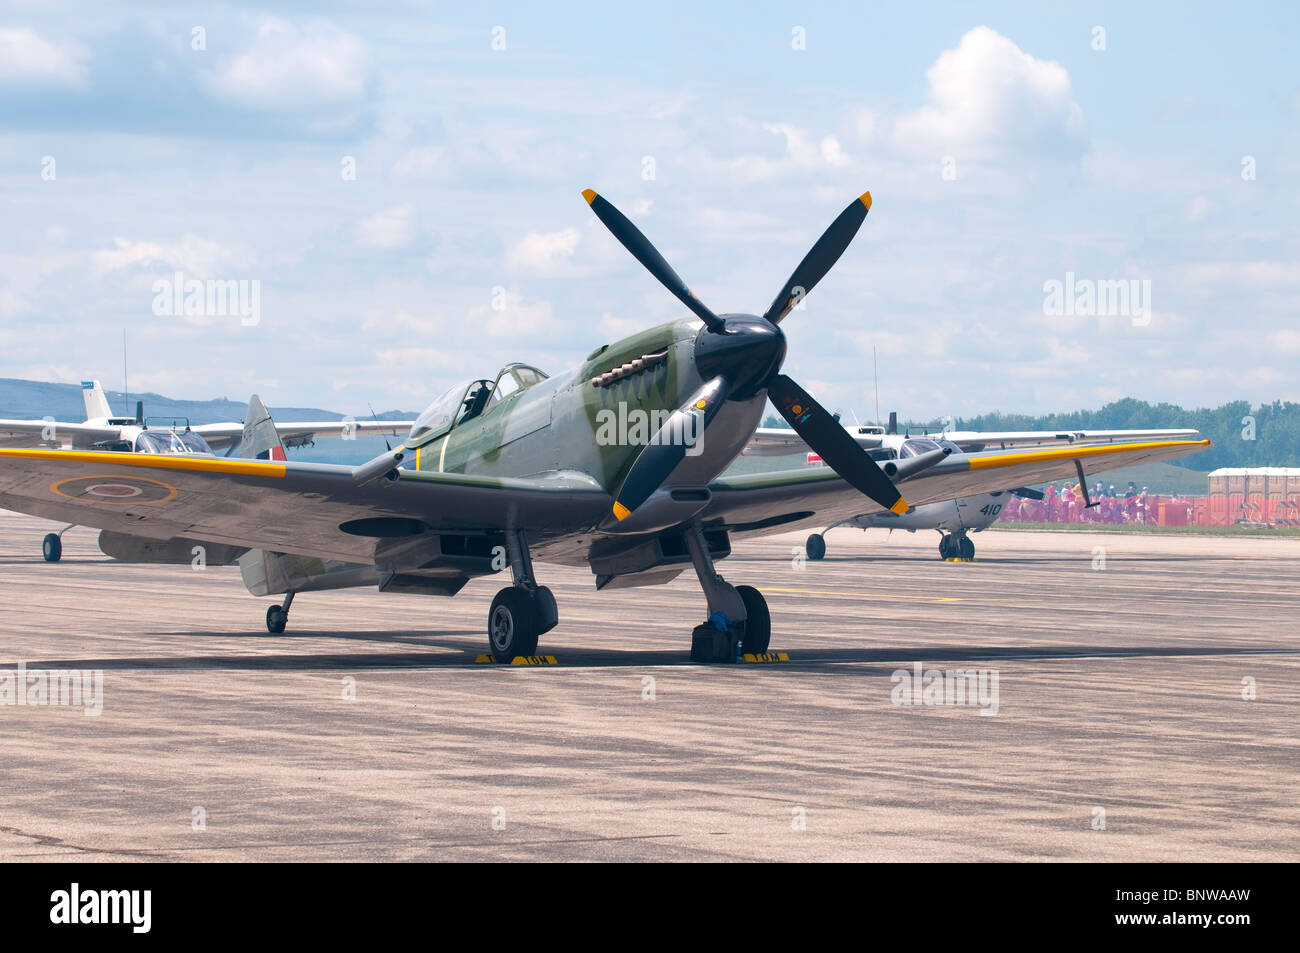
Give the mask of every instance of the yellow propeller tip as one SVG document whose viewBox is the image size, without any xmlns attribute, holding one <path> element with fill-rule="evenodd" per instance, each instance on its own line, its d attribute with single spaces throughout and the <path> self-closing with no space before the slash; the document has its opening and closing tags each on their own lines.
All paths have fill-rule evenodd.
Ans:
<svg viewBox="0 0 1300 953">
<path fill-rule="evenodd" d="M 858 199 L 863 203 L 866 209 L 870 210 L 872 203 L 872 198 L 870 192 L 866 190 Z"/>
<path fill-rule="evenodd" d="M 589 205 L 594 202 L 595 198 L 598 197 L 596 192 L 591 189 L 584 189 L 581 194 Z M 868 204 L 869 206 L 869 199 Z"/>
<path fill-rule="evenodd" d="M 909 506 L 904 499 L 900 496 L 899 500 L 889 509 L 896 514 L 903 515 L 908 511 Z"/>
<path fill-rule="evenodd" d="M 630 510 L 624 506 L 619 502 L 616 501 L 613 506 L 613 512 L 616 518 L 620 521 L 624 520 L 630 514 Z"/>
</svg>

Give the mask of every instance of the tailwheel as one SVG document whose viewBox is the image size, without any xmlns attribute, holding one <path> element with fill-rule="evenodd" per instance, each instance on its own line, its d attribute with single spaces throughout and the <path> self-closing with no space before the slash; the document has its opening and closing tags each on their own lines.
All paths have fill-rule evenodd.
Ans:
<svg viewBox="0 0 1300 953">
<path fill-rule="evenodd" d="M 57 562 L 61 559 L 62 551 L 61 539 L 59 535 L 51 532 L 43 537 L 42 550 L 44 560 L 51 563 Z"/>
<path fill-rule="evenodd" d="M 516 656 L 530 656 L 536 654 L 538 638 L 543 624 L 533 594 L 522 586 L 512 586 L 501 590 L 494 599 L 489 614 L 488 627 L 489 651 L 497 663 L 509 664 Z"/>
<path fill-rule="evenodd" d="M 280 634 L 285 631 L 287 624 L 288 613 L 283 606 L 277 604 L 269 607 L 266 614 L 266 626 L 269 633 L 276 634 Z"/>
<path fill-rule="evenodd" d="M 771 634 L 771 623 L 769 609 L 763 596 L 757 589 L 743 584 L 735 588 L 744 603 L 747 617 L 741 642 L 742 653 L 758 655 L 766 653 L 769 647 Z"/>
<path fill-rule="evenodd" d="M 823 559 L 826 552 L 826 547 L 824 536 L 820 534 L 814 534 L 808 537 L 805 547 L 807 557 L 814 561 Z"/>
</svg>

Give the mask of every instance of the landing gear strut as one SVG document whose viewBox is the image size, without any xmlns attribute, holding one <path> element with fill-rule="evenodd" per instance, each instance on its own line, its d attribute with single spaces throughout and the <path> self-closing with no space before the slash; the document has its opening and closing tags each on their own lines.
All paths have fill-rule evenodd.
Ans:
<svg viewBox="0 0 1300 953">
<path fill-rule="evenodd" d="M 48 533 L 42 540 L 42 552 L 44 560 L 51 563 L 60 561 L 62 553 L 61 535 L 78 524 L 69 524 L 57 533 Z"/>
<path fill-rule="evenodd" d="M 975 548 L 973 543 L 965 533 L 959 534 L 946 534 L 941 537 L 939 548 L 941 558 L 946 560 L 956 558 L 970 560 L 974 558 Z"/>
<path fill-rule="evenodd" d="M 558 608 L 550 589 L 536 585 L 526 539 L 522 531 L 513 531 L 507 534 L 507 553 L 515 585 L 498 592 L 491 605 L 488 621 L 489 652 L 497 663 L 509 664 L 517 656 L 536 655 L 539 636 L 553 628 L 558 622 Z"/>
<path fill-rule="evenodd" d="M 697 662 L 735 662 L 743 654 L 761 654 L 767 652 L 770 643 L 771 629 L 770 616 L 766 602 L 759 591 L 749 586 L 733 587 L 717 574 L 702 529 L 697 526 L 687 531 L 685 539 L 696 573 L 707 600 L 709 620 L 693 629 L 692 636 L 691 660 Z"/>
<path fill-rule="evenodd" d="M 266 624 L 268 632 L 272 634 L 281 634 L 286 630 L 288 616 L 295 594 L 291 592 L 287 592 L 282 605 L 274 605 L 269 607 L 266 614 Z"/>
</svg>

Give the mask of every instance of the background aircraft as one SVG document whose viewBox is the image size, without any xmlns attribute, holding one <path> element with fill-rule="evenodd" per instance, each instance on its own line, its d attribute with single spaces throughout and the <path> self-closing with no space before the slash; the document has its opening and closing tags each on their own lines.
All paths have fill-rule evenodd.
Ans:
<svg viewBox="0 0 1300 953">
<path fill-rule="evenodd" d="M 260 460 L 0 448 L 0 508 L 100 527 L 137 546 L 184 547 L 189 541 L 226 546 L 239 562 L 245 584 L 256 596 L 283 592 L 287 598 L 267 611 L 267 629 L 283 632 L 296 593 L 316 589 L 375 584 L 380 591 L 451 596 L 474 578 L 510 569 L 514 583 L 498 591 L 488 612 L 488 649 L 500 663 L 537 651 L 538 637 L 559 623 L 555 598 L 534 576 L 534 560 L 591 568 L 597 589 L 660 584 L 693 567 L 706 599 L 707 619 L 692 631 L 692 660 L 723 661 L 768 650 L 772 625 L 766 601 L 754 587 L 730 585 L 717 572 L 716 561 L 730 554 L 732 540 L 830 523 L 869 512 L 907 512 L 897 481 L 916 505 L 1068 476 L 1179 456 L 1203 449 L 1209 441 L 1164 441 L 965 454 L 942 448 L 880 465 L 792 379 L 780 372 L 787 348 L 780 323 L 838 260 L 865 219 L 872 202 L 868 193 L 851 202 L 816 242 L 763 315 L 714 312 L 696 298 L 645 236 L 612 205 L 590 190 L 583 193 L 592 210 L 628 251 L 693 314 L 594 349 L 582 366 L 553 378 L 528 365 L 513 364 L 449 390 L 419 417 L 402 447 L 358 467 Z M 719 477 L 755 434 L 768 399 L 828 468 Z"/>
<path fill-rule="evenodd" d="M 49 419 L 29 420 L 0 419 L 0 447 L 48 447 L 82 450 L 110 450 L 152 453 L 206 453 L 232 450 L 243 437 L 243 422 L 225 422 L 190 425 L 188 420 L 167 418 L 166 422 L 151 422 L 144 417 L 143 401 L 137 401 L 135 416 L 113 415 L 100 381 L 82 381 L 87 420 L 77 423 Z M 341 420 L 276 424 L 285 446 L 301 446 L 319 437 L 345 437 L 366 434 L 400 435 L 406 433 L 412 424 L 410 420 L 345 419 Z"/>
<path fill-rule="evenodd" d="M 1091 445 L 1190 439 L 1198 435 L 1195 429 L 1054 431 L 981 432 L 963 431 L 911 436 L 897 433 L 896 414 L 890 413 L 890 426 L 867 425 L 844 426 L 847 433 L 877 461 L 906 460 L 946 447 L 954 452 L 976 452 L 992 448 L 1005 449 L 1030 446 Z M 910 531 L 933 529 L 940 533 L 939 558 L 974 559 L 975 547 L 968 534 L 982 531 L 999 518 L 1009 493 L 1041 500 L 1043 494 L 1027 487 L 1008 487 L 1002 490 L 915 507 L 903 514 L 887 513 L 868 513 L 841 520 L 808 537 L 805 547 L 808 558 L 820 561 L 826 555 L 825 533 L 837 527 L 904 529 Z M 744 452 L 748 456 L 778 456 L 809 451 L 808 445 L 792 430 L 784 428 L 758 428 Z"/>
<path fill-rule="evenodd" d="M 82 423 L 59 422 L 51 420 L 0 420 L 0 447 L 26 447 L 43 446 L 70 449 L 166 454 L 211 455 L 217 450 L 233 451 L 244 437 L 251 416 L 238 423 L 213 423 L 190 426 L 187 420 L 172 419 L 164 423 L 149 423 L 143 415 L 143 402 L 138 400 L 135 417 L 113 416 L 101 384 L 98 380 L 81 382 L 86 409 L 86 421 Z M 301 446 L 321 436 L 346 438 L 362 434 L 399 435 L 409 431 L 410 420 L 353 420 L 349 418 L 341 421 L 288 423 L 277 429 L 284 442 L 276 446 L 277 459 L 285 459 L 284 446 Z M 42 538 L 42 555 L 46 562 L 58 562 L 62 555 L 62 535 L 78 525 L 74 523 Z M 265 407 L 256 401 L 267 418 Z"/>
</svg>

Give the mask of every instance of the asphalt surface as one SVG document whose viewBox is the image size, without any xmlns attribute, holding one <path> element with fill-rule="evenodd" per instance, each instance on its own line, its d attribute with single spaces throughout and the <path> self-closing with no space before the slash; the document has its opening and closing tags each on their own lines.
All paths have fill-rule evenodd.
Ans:
<svg viewBox="0 0 1300 953">
<path fill-rule="evenodd" d="M 595 593 L 590 573 L 538 564 L 538 578 L 556 593 L 562 622 L 542 642 L 555 667 L 481 665 L 488 603 L 504 580 L 475 580 L 453 601 L 363 590 L 300 595 L 283 636 L 265 633 L 265 600 L 248 596 L 235 569 L 120 565 L 99 554 L 92 530 L 68 532 L 62 563 L 40 560 L 46 522 L 0 512 L 0 669 L 102 671 L 102 714 L 76 707 L 0 704 L 5 783 L 0 791 L 0 860 L 287 860 L 1293 860 L 1300 850 L 1299 678 L 1300 540 L 997 532 L 978 536 L 975 563 L 941 563 L 935 536 L 834 530 L 824 562 L 800 564 L 803 534 L 742 543 L 719 567 L 728 580 L 764 590 L 773 616 L 773 649 L 789 653 L 785 664 L 689 665 L 689 629 L 704 618 L 703 599 L 690 571 L 665 587 Z M 896 704 L 917 662 L 923 671 L 984 670 L 986 695 L 970 704 Z"/>
</svg>

